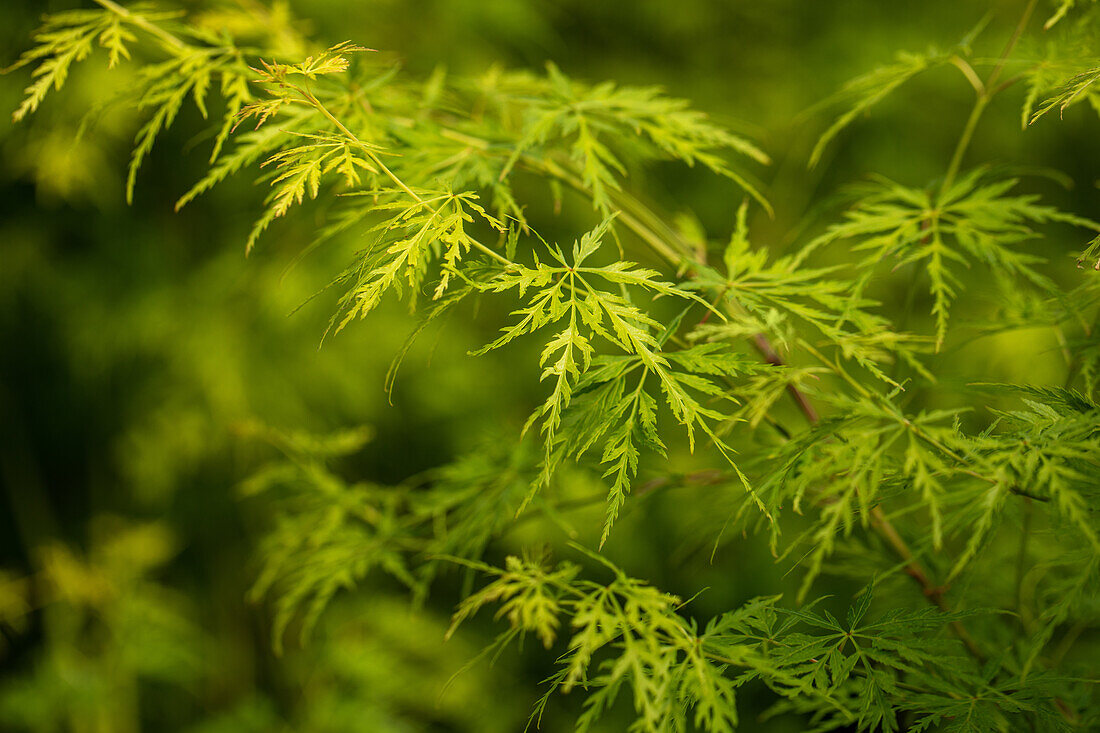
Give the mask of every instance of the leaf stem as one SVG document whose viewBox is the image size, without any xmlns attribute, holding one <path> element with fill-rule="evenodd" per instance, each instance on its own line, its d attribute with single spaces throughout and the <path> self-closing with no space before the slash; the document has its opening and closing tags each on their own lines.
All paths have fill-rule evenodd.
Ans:
<svg viewBox="0 0 1100 733">
<path fill-rule="evenodd" d="M 962 161 L 971 142 L 978 123 L 989 103 L 996 94 L 1008 86 L 995 86 L 1011 54 L 1025 31 L 1037 4 L 1037 0 L 1029 0 L 1019 21 L 989 76 L 983 84 L 967 63 L 965 67 L 951 59 L 953 63 L 961 69 L 975 90 L 977 98 L 954 150 L 940 190 L 941 196 L 950 189 L 958 174 Z"/>
<path fill-rule="evenodd" d="M 971 142 L 978 123 L 991 98 L 988 92 L 982 92 L 978 96 L 967 120 L 962 133 L 957 143 L 939 192 L 941 197 L 948 191 L 953 184 L 957 176 L 964 156 Z"/>
<path fill-rule="evenodd" d="M 1028 545 L 1031 531 L 1033 508 L 1031 499 L 1025 499 L 1024 503 L 1019 545 L 1016 561 L 1015 586 L 1015 603 L 1016 611 L 1025 632 L 1029 631 L 1029 620 L 1025 615 L 1024 582 L 1027 569 L 1028 551 Z"/>
<path fill-rule="evenodd" d="M 871 511 L 872 525 L 905 564 L 905 572 L 919 584 L 926 598 L 945 613 L 950 613 L 951 609 L 945 598 L 945 588 L 933 583 L 925 570 L 896 529 L 879 506 L 875 506 Z M 957 618 L 951 622 L 951 628 L 973 657 L 980 661 L 984 661 L 986 657 L 974 639 Z"/>
<path fill-rule="evenodd" d="M 986 95 L 986 88 L 984 84 L 969 62 L 965 59 L 958 55 L 953 55 L 950 60 L 950 63 L 960 70 L 964 76 L 974 89 L 978 96 Z"/>
<path fill-rule="evenodd" d="M 125 7 L 111 0 L 93 0 L 102 7 L 114 13 L 133 25 L 160 39 L 163 43 L 177 51 L 185 51 L 191 46 L 177 36 L 152 23 L 140 15 L 134 13 Z"/>
<path fill-rule="evenodd" d="M 1008 41 L 988 79 L 985 84 L 986 88 L 992 88 L 998 79 L 1009 57 L 1025 31 L 1033 13 L 1037 5 L 1037 0 L 1029 0 L 1028 4 L 1025 9 L 1012 35 Z"/>
</svg>

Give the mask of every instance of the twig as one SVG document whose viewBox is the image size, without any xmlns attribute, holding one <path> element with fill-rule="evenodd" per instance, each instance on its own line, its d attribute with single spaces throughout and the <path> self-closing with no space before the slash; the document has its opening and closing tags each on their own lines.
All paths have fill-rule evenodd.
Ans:
<svg viewBox="0 0 1100 733">
<path fill-rule="evenodd" d="M 136 14 L 112 0 L 94 0 L 100 6 L 116 14 L 128 22 L 154 36 L 170 47 L 177 51 L 186 51 L 190 46 L 178 37 L 155 24 L 150 22 L 140 15 Z"/>
</svg>

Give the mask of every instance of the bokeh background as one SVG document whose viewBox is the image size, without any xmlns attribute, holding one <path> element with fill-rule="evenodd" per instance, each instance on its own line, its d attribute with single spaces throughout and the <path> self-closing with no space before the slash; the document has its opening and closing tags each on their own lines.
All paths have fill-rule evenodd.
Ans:
<svg viewBox="0 0 1100 733">
<path fill-rule="evenodd" d="M 101 115 L 94 135 L 74 143 L 79 118 L 113 85 L 102 62 L 88 65 L 29 123 L 16 126 L 0 115 L 0 587 L 0 660 L 0 731 L 519 731 L 554 659 L 535 647 L 472 667 L 445 685 L 492 637 L 489 618 L 443 640 L 460 582 L 444 583 L 419 607 L 394 583 L 372 577 L 354 593 L 340 595 L 307 644 L 292 640 L 281 657 L 271 651 L 269 607 L 246 596 L 257 570 L 256 548 L 267 518 L 263 497 L 242 498 L 237 487 L 272 451 L 246 435 L 252 422 L 321 433 L 366 424 L 375 437 L 338 469 L 352 480 L 398 482 L 475 450 L 520 426 L 540 393 L 522 352 L 472 360 L 465 351 L 486 341 L 495 326 L 461 317 L 426 338 L 409 354 L 391 403 L 381 388 L 390 360 L 416 322 L 397 304 L 385 308 L 317 348 L 334 304 L 323 295 L 300 308 L 344 263 L 340 246 L 295 261 L 315 222 L 302 215 L 278 226 L 247 259 L 243 242 L 263 192 L 242 177 L 176 214 L 172 203 L 203 171 L 197 114 L 189 110 L 161 140 L 141 174 L 133 206 L 124 203 L 123 178 L 134 121 L 128 112 Z M 291 0 L 290 9 L 309 36 L 331 42 L 349 39 L 400 58 L 410 73 L 480 73 L 493 64 L 538 69 L 549 59 L 576 78 L 662 86 L 762 144 L 775 163 L 756 171 L 777 211 L 752 222 L 755 240 L 778 251 L 794 247 L 836 215 L 829 201 L 871 171 L 919 186 L 942 174 L 970 105 L 972 91 L 952 67 L 923 75 L 854 125 L 812 171 L 805 159 L 829 117 L 812 107 L 849 79 L 906 51 L 953 44 L 986 18 L 976 56 L 996 56 L 1022 3 L 937 0 L 919 2 L 662 0 Z M 710 587 L 693 605 L 702 618 L 756 595 L 786 591 L 794 581 L 758 541 L 731 541 L 714 560 L 682 543 L 697 521 L 691 503 L 660 495 L 632 502 L 606 551 L 629 571 L 684 597 Z M 1021 132 L 1018 91 L 1000 96 L 974 141 L 969 161 L 1058 170 L 1067 178 L 1031 177 L 1022 186 L 1087 217 L 1097 204 L 1095 114 L 1084 108 Z M 938 358 L 937 368 L 957 379 L 1042 381 L 1060 367 L 1044 336 L 1017 333 L 958 345 Z M 693 214 L 709 232 L 728 232 L 740 193 L 711 176 L 670 166 L 656 168 L 639 185 L 664 211 Z M 80 6 L 75 1 L 7 0 L 0 29 L 1 64 L 15 61 L 41 13 Z M 564 545 L 565 535 L 551 523 L 531 521 L 505 536 L 491 551 L 496 559 L 528 542 Z M 799 730 L 797 720 L 753 721 L 764 705 L 749 689 L 741 701 L 749 730 Z M 580 700 L 555 699 L 541 725 L 545 731 L 568 730 Z M 0 108 L 13 110 L 27 81 L 26 70 L 0 77 Z M 559 232 L 583 232 L 592 215 L 567 209 L 550 227 Z M 586 541 L 598 536 L 601 508 L 571 516 Z M 1048 244 L 1047 257 L 1060 264 L 1082 243 L 1069 234 Z M 1031 338 L 1033 358 L 1021 365 L 1018 340 Z M 1041 53 L 1041 42 L 1026 41 L 1020 55 Z M 840 596 L 853 590 L 842 577 L 831 581 Z M 55 589 L 47 603 L 32 590 L 45 585 Z M 885 288 L 886 305 L 905 294 Z"/>
</svg>

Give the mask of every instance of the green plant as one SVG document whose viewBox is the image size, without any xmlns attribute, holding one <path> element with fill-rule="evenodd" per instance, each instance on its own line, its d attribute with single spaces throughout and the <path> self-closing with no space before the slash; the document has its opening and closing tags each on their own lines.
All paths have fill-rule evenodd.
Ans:
<svg viewBox="0 0 1100 733">
<path fill-rule="evenodd" d="M 560 662 L 531 718 L 536 725 L 555 694 L 579 688 L 586 697 L 577 727 L 587 731 L 629 691 L 633 731 L 734 730 L 740 687 L 773 696 L 772 715 L 794 715 L 813 730 L 1088 730 L 1100 721 L 1092 676 L 1100 547 L 1095 510 L 1100 454 L 1096 324 L 1100 286 L 1090 270 L 1100 239 L 1092 240 L 1074 269 L 1025 247 L 1037 241 L 1083 240 L 1100 225 L 1016 191 L 1022 176 L 993 166 L 962 167 L 991 101 L 1024 83 L 1023 120 L 1050 125 L 1045 113 L 1094 98 L 1095 62 L 1054 44 L 1055 63 L 1014 57 L 1038 4 L 1029 0 L 1000 54 L 988 60 L 973 53 L 974 36 L 945 51 L 911 54 L 852 82 L 823 107 L 843 109 L 809 156 L 814 165 L 857 118 L 918 75 L 952 66 L 974 90 L 974 104 L 941 178 L 913 187 L 880 176 L 851 188 L 848 209 L 790 254 L 754 243 L 749 214 L 772 209 L 750 168 L 770 161 L 756 145 L 656 89 L 577 82 L 550 64 L 543 75 L 494 69 L 479 77 L 412 77 L 349 41 L 302 58 L 312 42 L 277 31 L 243 39 L 198 17 L 98 0 L 101 9 L 52 14 L 20 61 L 34 78 L 14 119 L 33 114 L 78 63 L 99 52 L 111 67 L 137 66 L 116 100 L 142 114 L 126 183 L 129 199 L 154 143 L 189 104 L 214 121 L 208 173 L 178 198 L 178 209 L 245 170 L 270 189 L 243 247 L 251 252 L 277 221 L 323 198 L 317 235 L 302 251 L 355 235 L 363 246 L 331 284 L 339 293 L 329 335 L 367 318 L 393 293 L 421 320 L 393 362 L 387 390 L 418 333 L 477 300 L 502 335 L 469 351 L 484 357 L 534 341 L 540 350 L 529 366 L 545 392 L 516 436 L 397 486 L 347 481 L 332 463 L 364 444 L 363 430 L 320 438 L 250 425 L 283 455 L 244 484 L 248 494 L 277 496 L 254 595 L 274 597 L 276 649 L 293 623 L 306 634 L 337 593 L 382 570 L 422 600 L 448 568 L 470 570 L 452 629 L 492 603 L 509 626 L 489 652 L 531 633 L 548 649 L 566 637 Z M 691 617 L 691 605 L 627 574 L 595 551 L 574 546 L 591 570 L 531 553 L 489 565 L 493 541 L 536 513 L 574 533 L 563 513 L 588 502 L 604 506 L 597 547 L 613 540 L 632 493 L 705 487 L 715 550 L 738 532 L 767 536 L 770 550 L 802 575 L 797 598 L 760 598 L 704 622 Z M 943 374 L 939 354 L 977 336 L 1026 327 L 1048 333 L 1066 359 L 1063 385 L 991 384 L 980 374 Z M 740 203 L 725 244 L 657 210 L 632 183 L 664 160 L 703 168 Z M 541 198 L 589 210 L 592 228 L 552 242 L 539 235 L 554 223 L 533 215 Z M 813 591 L 822 573 L 849 576 L 863 586 L 841 623 Z M 1064 2 L 1046 24 L 1073 39 L 1093 30 L 1095 12 Z M 907 576 L 920 592 L 876 599 L 874 589 Z M 595 476 L 604 482 L 598 497 L 575 495 Z M 932 323 L 922 323 L 912 304 L 924 293 Z M 893 289 L 907 289 L 904 308 L 885 303 Z M 691 469 L 673 472 L 672 452 Z M 990 394 L 1006 402 L 985 410 Z M 475 592 L 478 573 L 492 579 Z"/>
</svg>

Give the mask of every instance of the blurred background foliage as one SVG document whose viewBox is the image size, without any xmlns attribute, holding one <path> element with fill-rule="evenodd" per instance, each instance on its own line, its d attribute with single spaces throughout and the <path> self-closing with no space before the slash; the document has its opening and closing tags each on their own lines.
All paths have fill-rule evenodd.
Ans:
<svg viewBox="0 0 1100 733">
<path fill-rule="evenodd" d="M 194 119 L 181 119 L 155 148 L 130 207 L 125 204 L 122 171 L 136 121 L 125 111 L 100 114 L 94 136 L 76 137 L 80 118 L 120 82 L 99 63 L 86 64 L 30 125 L 0 122 L 0 600 L 0 729 L 43 731 L 513 731 L 523 729 L 533 690 L 554 661 L 537 646 L 462 670 L 491 637 L 491 621 L 470 624 L 444 643 L 447 619 L 465 581 L 455 573 L 415 605 L 398 582 L 373 576 L 353 593 L 341 594 L 304 645 L 292 632 L 281 657 L 271 649 L 271 610 L 247 593 L 259 569 L 256 546 L 273 507 L 266 493 L 241 498 L 240 483 L 275 452 L 253 429 L 257 423 L 320 433 L 366 424 L 373 438 L 333 469 L 350 481 L 396 483 L 485 448 L 503 431 L 514 432 L 537 399 L 537 384 L 515 376 L 523 349 L 474 361 L 465 352 L 489 339 L 491 326 L 457 317 L 419 342 L 406 362 L 390 402 L 382 388 L 387 366 L 416 322 L 393 304 L 317 348 L 334 305 L 331 298 L 310 299 L 344 263 L 341 247 L 325 247 L 298 261 L 301 242 L 309 240 L 309 215 L 281 224 L 247 260 L 242 246 L 261 191 L 237 180 L 175 214 L 172 203 L 204 171 Z M 984 19 L 989 25 L 975 43 L 978 57 L 994 55 L 1018 13 L 1017 2 L 832 0 L 590 2 L 579 0 L 296 0 L 271 6 L 270 27 L 280 31 L 289 52 L 304 46 L 302 35 L 371 45 L 423 76 L 438 68 L 475 75 L 494 65 L 539 69 L 549 59 L 575 78 L 661 86 L 763 144 L 775 163 L 759 172 L 777 216 L 753 221 L 755 239 L 780 252 L 828 222 L 827 202 L 872 170 L 912 186 L 941 175 L 968 110 L 972 90 L 950 66 L 923 76 L 856 124 L 813 170 L 805 161 L 829 118 L 812 107 L 847 80 L 908 50 L 955 44 Z M 627 570 L 685 598 L 708 586 L 692 607 L 703 618 L 756 595 L 789 591 L 793 583 L 758 542 L 729 542 L 711 562 L 710 507 L 653 491 L 630 502 L 607 554 Z M 1020 130 L 1019 90 L 998 100 L 973 145 L 972 158 L 1028 169 L 1055 164 L 1061 175 L 1028 177 L 1022 186 L 1065 210 L 1089 214 L 1098 199 L 1093 168 L 1100 145 L 1092 111 L 1074 107 L 1063 121 Z M 959 380 L 1044 382 L 1060 374 L 1059 358 L 1047 336 L 1019 332 L 964 343 L 936 357 L 936 369 Z M 729 231 L 740 193 L 704 173 L 659 167 L 642 186 L 662 209 L 697 219 L 707 232 Z M 496 559 L 532 542 L 565 545 L 567 520 L 583 543 L 596 543 L 603 509 L 595 504 L 559 522 L 537 517 L 510 530 L 490 551 Z M 0 29 L 6 64 L 16 59 L 41 13 L 78 6 L 75 2 L 9 0 Z M 542 729 L 567 730 L 579 700 L 553 700 Z M 20 73 L 0 77 L 0 107 L 14 110 L 27 79 Z M 592 214 L 566 207 L 550 231 L 583 232 Z M 1081 246 L 1069 232 L 1043 253 L 1058 264 Z M 821 588 L 848 599 L 855 587 L 836 576 Z M 751 730 L 798 730 L 797 720 L 776 719 Z M 876 295 L 899 310 L 906 294 L 895 286 Z M 763 705 L 743 695 L 743 720 L 750 721 Z M 1020 363 L 1021 339 L 1030 339 L 1034 359 Z M 1041 43 L 1029 40 L 1020 55 L 1042 55 Z M 577 480 L 577 497 L 600 491 Z M 913 407 L 931 406 L 927 394 L 916 393 Z M 210 15 L 210 23 L 233 23 L 232 15 Z"/>
</svg>

